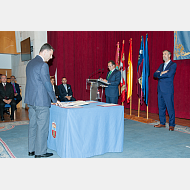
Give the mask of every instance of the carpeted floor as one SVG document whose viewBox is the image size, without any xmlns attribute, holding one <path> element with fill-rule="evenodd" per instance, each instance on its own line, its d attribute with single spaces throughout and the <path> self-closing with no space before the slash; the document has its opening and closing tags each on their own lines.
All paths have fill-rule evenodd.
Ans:
<svg viewBox="0 0 190 190">
<path fill-rule="evenodd" d="M 124 126 L 124 144 L 122 153 L 107 153 L 102 155 L 98 155 L 90 158 L 190 158 L 190 127 L 176 126 L 174 131 L 168 131 L 168 123 L 166 128 L 154 128 L 154 123 L 150 124 L 141 123 L 136 121 L 125 119 Z M 4 157 L 29 158 L 34 158 L 28 156 L 28 121 L 23 122 L 15 122 L 5 123 L 0 125 L 0 157 Z M 51 158 L 59 158 L 56 152 L 49 149 L 48 148 L 48 152 L 52 152 L 55 154 Z"/>
</svg>

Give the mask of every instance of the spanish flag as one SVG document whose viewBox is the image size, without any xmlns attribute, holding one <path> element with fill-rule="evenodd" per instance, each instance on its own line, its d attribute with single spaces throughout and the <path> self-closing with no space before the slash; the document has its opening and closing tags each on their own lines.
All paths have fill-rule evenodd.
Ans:
<svg viewBox="0 0 190 190">
<path fill-rule="evenodd" d="M 133 72 L 132 57 L 132 37 L 129 41 L 130 45 L 129 50 L 128 61 L 127 76 L 127 103 L 131 102 L 130 101 L 130 98 L 132 95 L 133 79 Z"/>
<path fill-rule="evenodd" d="M 120 61 L 120 65 L 121 77 L 120 85 L 121 89 L 121 102 L 125 102 L 126 85 L 126 76 L 125 61 L 124 46 L 124 41 L 123 39 L 122 49 Z"/>
<path fill-rule="evenodd" d="M 120 67 L 119 62 L 119 50 L 120 50 L 119 46 L 119 42 L 117 42 L 117 46 L 116 53 L 115 57 L 116 69 L 119 70 L 119 65 Z"/>
</svg>

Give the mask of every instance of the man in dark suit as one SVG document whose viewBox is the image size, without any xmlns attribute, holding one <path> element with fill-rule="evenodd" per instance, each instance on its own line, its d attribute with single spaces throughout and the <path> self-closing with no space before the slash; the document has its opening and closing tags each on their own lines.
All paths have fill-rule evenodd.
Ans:
<svg viewBox="0 0 190 190">
<path fill-rule="evenodd" d="M 11 106 L 11 117 L 10 115 L 11 120 L 14 120 L 14 112 L 16 108 L 16 103 L 14 99 L 14 91 L 13 86 L 9 83 L 7 83 L 7 79 L 6 75 L 1 75 L 0 92 L 0 109 L 1 121 L 4 121 L 4 118 L 3 113 L 5 104 L 10 104 Z"/>
<path fill-rule="evenodd" d="M 158 79 L 158 89 L 157 87 L 158 93 L 158 102 L 159 114 L 160 124 L 153 126 L 157 128 L 164 127 L 165 127 L 166 119 L 166 107 L 169 115 L 169 131 L 173 131 L 175 126 L 175 119 L 174 100 L 174 90 L 173 81 L 176 70 L 177 64 L 173 62 L 170 60 L 171 56 L 171 52 L 167 50 L 164 51 L 163 52 L 163 57 L 164 63 L 161 64 L 158 69 L 154 74 L 154 77 Z"/>
<path fill-rule="evenodd" d="M 103 80 L 105 82 L 111 83 L 105 88 L 106 102 L 107 103 L 112 103 L 116 104 L 118 103 L 118 99 L 119 93 L 118 86 L 121 80 L 121 72 L 119 70 L 115 69 L 116 65 L 114 61 L 110 60 L 108 63 L 109 73 L 108 71 L 106 79 L 99 78 L 101 79 L 99 80 Z"/>
<path fill-rule="evenodd" d="M 16 106 L 22 99 L 22 98 L 20 94 L 20 91 L 19 84 L 15 83 L 15 76 L 12 75 L 10 78 L 11 82 L 12 86 L 13 84 L 14 93 L 14 97 L 16 100 L 15 99 L 16 102 Z"/>
<path fill-rule="evenodd" d="M 26 83 L 25 98 L 25 102 L 29 108 L 29 118 L 28 143 L 28 151 L 29 149 L 28 155 L 31 156 L 35 155 L 35 158 L 48 157 L 53 155 L 53 153 L 47 153 L 47 140 L 49 128 L 49 109 L 51 106 L 51 99 L 53 103 L 59 103 L 57 100 L 50 81 L 49 68 L 47 63 L 52 57 L 54 49 L 50 44 L 47 43 L 42 46 L 38 55 L 27 64 L 26 71 L 26 76 L 27 80 Z"/>
<path fill-rule="evenodd" d="M 62 80 L 62 84 L 58 86 L 60 95 L 60 98 L 61 102 L 71 101 L 75 101 L 77 100 L 73 97 L 73 93 L 72 90 L 71 85 L 67 84 L 67 80 L 66 77 L 63 77 Z"/>
<path fill-rule="evenodd" d="M 56 96 L 57 100 L 61 100 L 59 98 L 59 90 L 57 85 L 55 85 L 55 81 L 54 77 L 51 77 L 50 79 L 51 85 L 52 83 L 53 90 Z"/>
</svg>

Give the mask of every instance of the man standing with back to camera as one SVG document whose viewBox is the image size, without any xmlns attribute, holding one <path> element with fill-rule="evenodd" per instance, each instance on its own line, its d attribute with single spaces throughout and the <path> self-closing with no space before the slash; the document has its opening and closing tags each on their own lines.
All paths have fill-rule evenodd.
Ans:
<svg viewBox="0 0 190 190">
<path fill-rule="evenodd" d="M 159 114 L 160 124 L 153 126 L 157 128 L 164 127 L 165 127 L 166 119 L 166 107 L 169 115 L 169 131 L 174 131 L 175 123 L 175 119 L 174 100 L 174 90 L 173 81 L 176 70 L 177 64 L 173 62 L 170 60 L 171 56 L 171 52 L 167 50 L 164 50 L 163 53 L 163 57 L 164 63 L 161 64 L 158 69 L 154 74 L 154 78 L 158 78 L 158 102 Z"/>
<path fill-rule="evenodd" d="M 26 83 L 25 102 L 29 108 L 29 118 L 28 143 L 28 151 L 29 149 L 28 155 L 31 156 L 35 155 L 35 158 L 48 157 L 53 155 L 53 153 L 47 153 L 47 140 L 49 128 L 49 108 L 51 105 L 51 99 L 53 103 L 60 103 L 57 100 L 50 81 L 49 68 L 47 63 L 52 57 L 54 49 L 50 44 L 46 43 L 41 47 L 39 54 L 33 59 L 29 62 L 26 68 L 26 75 L 27 79 Z"/>
</svg>

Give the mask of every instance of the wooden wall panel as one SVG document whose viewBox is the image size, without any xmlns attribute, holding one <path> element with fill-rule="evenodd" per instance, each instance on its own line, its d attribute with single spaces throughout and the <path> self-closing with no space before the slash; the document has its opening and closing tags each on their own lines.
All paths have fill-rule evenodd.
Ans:
<svg viewBox="0 0 190 190">
<path fill-rule="evenodd" d="M 15 31 L 0 31 L 0 53 L 5 54 L 20 54 L 18 53 L 17 53 L 16 48 L 16 44 Z"/>
</svg>

